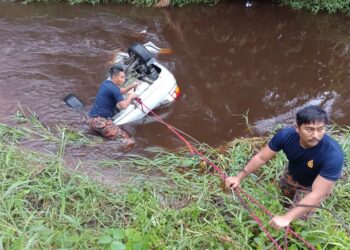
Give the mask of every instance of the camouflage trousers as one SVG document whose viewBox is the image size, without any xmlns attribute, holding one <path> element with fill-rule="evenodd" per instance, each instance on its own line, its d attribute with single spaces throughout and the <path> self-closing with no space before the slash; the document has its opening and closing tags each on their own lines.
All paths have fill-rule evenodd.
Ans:
<svg viewBox="0 0 350 250">
<path fill-rule="evenodd" d="M 293 201 L 293 205 L 298 203 L 308 194 L 312 191 L 311 187 L 307 187 L 300 184 L 297 181 L 293 180 L 292 176 L 288 174 L 288 168 L 286 168 L 279 181 L 279 186 L 283 195 Z M 301 219 L 306 219 L 317 209 L 312 209 L 310 212 L 302 216 Z M 287 207 L 294 207 L 289 205 L 292 205 L 290 204 L 285 203 L 284 206 Z"/>
<path fill-rule="evenodd" d="M 287 197 L 295 203 L 297 203 L 302 199 L 308 194 L 311 192 L 311 187 L 306 187 L 298 183 L 297 181 L 293 180 L 292 176 L 288 174 L 288 169 L 286 168 L 279 181 L 279 186 L 283 195 Z"/>
<path fill-rule="evenodd" d="M 123 139 L 130 139 L 129 135 L 124 131 L 116 125 L 115 125 L 111 119 L 107 119 L 99 116 L 97 117 L 90 118 L 86 121 L 90 129 L 91 130 L 101 135 L 105 138 L 110 140 Z"/>
</svg>

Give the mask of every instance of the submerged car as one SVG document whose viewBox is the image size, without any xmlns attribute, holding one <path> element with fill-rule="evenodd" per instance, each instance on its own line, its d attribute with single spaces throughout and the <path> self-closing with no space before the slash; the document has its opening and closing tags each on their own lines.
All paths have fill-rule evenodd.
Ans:
<svg viewBox="0 0 350 250">
<path fill-rule="evenodd" d="M 137 88 L 134 90 L 137 96 L 144 106 L 135 101 L 125 109 L 117 113 L 113 118 L 114 124 L 120 125 L 140 120 L 146 117 L 149 111 L 160 107 L 169 105 L 175 101 L 180 96 L 180 90 L 172 73 L 154 58 L 153 54 L 160 52 L 162 50 L 153 44 L 153 43 L 149 42 L 144 44 L 136 43 L 132 44 L 127 50 L 127 53 L 123 52 L 116 53 L 116 58 L 113 64 L 123 65 L 126 75 L 126 84 L 136 81 L 139 83 Z"/>
</svg>

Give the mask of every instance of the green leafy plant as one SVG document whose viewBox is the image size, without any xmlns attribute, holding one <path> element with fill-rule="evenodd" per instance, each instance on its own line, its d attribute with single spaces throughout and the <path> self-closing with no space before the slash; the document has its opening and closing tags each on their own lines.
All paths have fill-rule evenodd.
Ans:
<svg viewBox="0 0 350 250">
<path fill-rule="evenodd" d="M 323 1 L 317 0 L 280 0 L 280 2 L 284 5 L 291 6 L 292 8 L 299 9 L 305 9 L 311 11 L 315 13 L 323 11 L 329 13 L 342 12 L 346 13 L 350 11 L 350 0 L 321 0 Z"/>
<path fill-rule="evenodd" d="M 141 233 L 134 229 L 129 228 L 127 229 L 108 229 L 103 235 L 99 237 L 98 242 L 100 244 L 106 249 L 117 250 L 145 250 L 149 249 L 149 240 L 147 235 L 143 236 Z"/>
</svg>

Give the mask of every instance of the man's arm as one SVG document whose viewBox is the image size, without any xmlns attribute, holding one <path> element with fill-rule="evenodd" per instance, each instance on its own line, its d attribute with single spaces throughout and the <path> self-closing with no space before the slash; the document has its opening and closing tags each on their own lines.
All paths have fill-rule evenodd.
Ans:
<svg viewBox="0 0 350 250">
<path fill-rule="evenodd" d="M 273 227 L 277 229 L 282 228 L 288 226 L 291 222 L 302 215 L 307 213 L 315 207 L 319 205 L 323 199 L 325 199 L 330 193 L 335 183 L 334 181 L 330 181 L 319 175 L 318 175 L 313 183 L 312 187 L 312 191 L 303 198 L 298 204 L 303 205 L 312 206 L 308 207 L 297 206 L 292 209 L 283 216 L 275 216 L 270 220 L 269 224 Z"/>
<path fill-rule="evenodd" d="M 275 156 L 276 152 L 270 149 L 268 145 L 264 148 L 249 161 L 242 171 L 235 176 L 231 177 L 227 177 L 225 180 L 226 187 L 236 188 L 244 178 L 248 176 L 251 173 L 255 172 L 263 165 L 268 161 L 274 156 Z"/>
<path fill-rule="evenodd" d="M 135 99 L 136 96 L 135 93 L 130 93 L 132 94 L 129 94 L 127 98 L 124 100 L 117 103 L 117 108 L 121 110 L 126 109 L 130 104 L 133 99 Z"/>
<path fill-rule="evenodd" d="M 120 90 L 122 94 L 124 94 L 128 92 L 132 89 L 137 87 L 138 84 L 135 82 L 134 83 L 127 87 L 123 88 L 121 86 Z"/>
</svg>

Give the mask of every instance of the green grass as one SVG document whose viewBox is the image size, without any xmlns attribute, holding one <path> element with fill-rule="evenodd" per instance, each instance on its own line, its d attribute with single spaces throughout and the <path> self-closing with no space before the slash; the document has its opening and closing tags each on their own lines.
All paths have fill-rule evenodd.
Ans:
<svg viewBox="0 0 350 250">
<path fill-rule="evenodd" d="M 49 2 L 67 2 L 72 5 L 76 4 L 85 3 L 89 3 L 94 5 L 101 4 L 127 4 L 146 7 L 151 7 L 155 5 L 159 2 L 160 6 L 163 7 L 172 7 L 179 6 L 179 7 L 191 4 L 206 4 L 213 5 L 219 2 L 221 0 L 68 0 L 64 1 L 56 0 L 25 0 L 21 2 L 25 4 L 37 2 L 51 3 Z"/>
<path fill-rule="evenodd" d="M 220 2 L 224 2 L 226 0 L 64 0 L 66 1 L 58 0 L 23 0 L 22 3 L 26 4 L 30 3 L 39 2 L 49 3 L 56 2 L 67 2 L 72 5 L 76 4 L 87 3 L 94 5 L 101 4 L 126 4 L 146 7 L 150 7 L 154 6 L 159 7 L 180 7 L 192 4 L 201 4 L 214 5 Z M 335 13 L 339 12 L 344 13 L 349 13 L 350 9 L 350 0 L 288 0 L 278 0 L 276 1 L 271 1 L 272 3 L 276 3 L 287 6 L 298 10 L 303 9 L 315 13 L 322 12 L 331 13 Z"/>
<path fill-rule="evenodd" d="M 96 143 L 83 135 L 67 128 L 51 131 L 31 116 L 25 116 L 18 128 L 12 128 L 0 123 L 0 249 L 271 249 L 272 244 L 233 195 L 224 191 L 219 176 L 203 161 L 191 155 L 185 150 L 178 152 L 153 151 L 154 157 L 150 158 L 131 156 L 121 161 L 101 161 L 101 167 L 113 167 L 131 163 L 140 175 L 151 171 L 162 173 L 158 178 L 138 178 L 134 181 L 119 188 L 117 193 L 108 187 L 92 182 L 88 177 L 73 173 L 64 168 L 62 161 L 66 144 Z M 349 167 L 347 164 L 344 178 L 337 183 L 333 195 L 329 197 L 323 206 L 332 212 L 319 208 L 317 213 L 307 221 L 296 221 L 292 224 L 294 229 L 319 249 L 350 249 L 350 236 L 343 225 L 350 222 L 350 209 L 348 205 L 350 186 L 348 179 Z M 266 143 L 268 138 L 241 138 L 215 149 L 211 148 L 206 145 L 199 145 L 200 151 L 228 174 L 236 174 L 257 150 Z M 279 155 L 259 172 L 243 182 L 242 187 L 271 211 L 276 214 L 284 212 L 281 203 L 282 199 L 274 183 L 283 169 L 285 158 L 283 154 Z M 22 140 L 44 140 L 56 145 L 55 152 L 45 154 L 31 151 L 20 146 Z M 349 138 L 350 127 L 333 127 L 332 131 L 341 143 L 347 158 L 350 156 Z M 269 217 L 252 207 L 269 230 L 283 244 L 284 232 L 271 230 L 268 225 Z M 290 238 L 289 249 L 307 249 L 298 241 Z M 334 213 L 342 220 L 336 220 Z"/>
<path fill-rule="evenodd" d="M 312 12 L 316 13 L 321 12 L 334 13 L 339 12 L 348 13 L 350 10 L 350 0 L 298 0 L 280 0 L 280 2 L 284 5 L 289 6 L 295 9 L 305 9 Z"/>
</svg>

